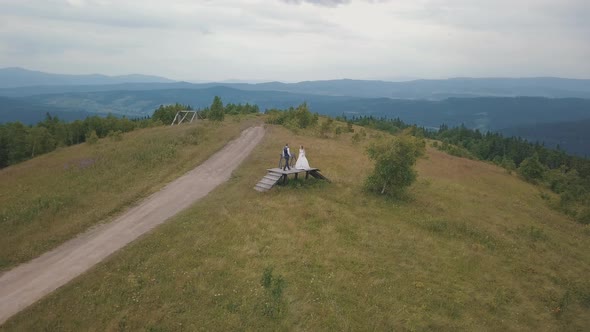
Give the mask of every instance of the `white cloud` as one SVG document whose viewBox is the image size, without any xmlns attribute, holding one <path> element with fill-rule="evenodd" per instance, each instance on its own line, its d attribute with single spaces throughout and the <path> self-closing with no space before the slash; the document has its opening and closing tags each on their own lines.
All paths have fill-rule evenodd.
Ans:
<svg viewBox="0 0 590 332">
<path fill-rule="evenodd" d="M 101 0 L 0 0 L 0 67 L 18 66 L 54 72 L 123 74 L 137 72 L 188 80 L 259 79 L 294 81 L 299 80 L 341 78 L 449 77 L 454 76 L 549 76 L 590 77 L 590 44 L 586 41 L 590 33 L 590 6 L 586 0 L 502 0 L 492 1 L 460 0 L 402 0 L 392 1 L 302 0 L 188 1 L 135 0 L 123 1 Z"/>
</svg>

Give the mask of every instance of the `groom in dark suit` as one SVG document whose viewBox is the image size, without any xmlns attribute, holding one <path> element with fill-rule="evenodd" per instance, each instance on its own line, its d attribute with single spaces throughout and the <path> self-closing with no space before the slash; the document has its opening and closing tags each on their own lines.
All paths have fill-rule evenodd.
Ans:
<svg viewBox="0 0 590 332">
<path fill-rule="evenodd" d="M 283 151 L 283 156 L 285 160 L 285 165 L 283 169 L 284 170 L 288 169 L 290 170 L 289 162 L 291 155 L 288 143 L 284 146 Z"/>
</svg>

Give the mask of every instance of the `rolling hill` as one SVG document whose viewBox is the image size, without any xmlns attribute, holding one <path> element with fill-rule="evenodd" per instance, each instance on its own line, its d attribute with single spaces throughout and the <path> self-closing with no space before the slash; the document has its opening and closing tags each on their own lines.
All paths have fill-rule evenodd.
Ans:
<svg viewBox="0 0 590 332">
<path fill-rule="evenodd" d="M 268 126 L 264 141 L 226 183 L 199 202 L 68 285 L 12 318 L 2 328 L 7 331 L 47 330 L 294 330 L 581 330 L 590 325 L 590 285 L 585 277 L 590 271 L 590 230 L 548 207 L 553 196 L 491 164 L 453 157 L 431 148 L 417 166 L 419 177 L 406 199 L 394 201 L 363 192 L 363 181 L 372 166 L 365 153 L 365 147 L 385 134 L 368 130 L 367 138 L 355 145 L 349 133 L 330 138 L 320 138 L 312 131 L 301 131 L 297 134 L 278 126 Z M 110 159 L 108 152 L 132 144 L 138 151 L 149 151 L 151 145 L 174 127 L 148 129 L 124 135 L 123 142 L 102 140 L 97 148 L 85 145 L 67 149 L 9 168 L 13 178 L 32 179 L 40 168 L 52 163 L 54 174 L 82 182 L 102 176 L 104 164 L 116 170 L 126 159 Z M 333 183 L 297 180 L 262 195 L 251 188 L 277 161 L 276 155 L 284 142 L 305 145 L 311 166 L 320 167 Z M 103 156 L 99 165 L 71 173 L 60 166 L 69 159 Z M 76 195 L 77 207 L 59 212 L 74 216 L 86 210 L 90 197 Z M 211 127 L 207 134 L 211 138 L 228 125 L 238 126 L 240 119 L 230 118 L 221 126 Z M 169 164 L 169 158 L 150 158 L 153 167 Z M 142 176 L 132 176 L 125 187 L 144 181 Z M 117 195 L 104 194 L 105 202 L 120 201 Z M 177 152 L 191 145 L 178 142 Z M 143 168 L 134 167 L 134 173 L 143 174 Z M 216 140 L 203 141 L 203 147 Z"/>
</svg>

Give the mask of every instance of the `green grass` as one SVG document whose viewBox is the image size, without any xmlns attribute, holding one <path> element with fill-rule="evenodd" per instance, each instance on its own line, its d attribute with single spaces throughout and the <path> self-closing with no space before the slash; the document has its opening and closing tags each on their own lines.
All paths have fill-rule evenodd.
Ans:
<svg viewBox="0 0 590 332">
<path fill-rule="evenodd" d="M 0 171 L 0 228 L 0 271 L 29 260 L 60 244 L 101 221 L 107 220 L 142 198 L 158 190 L 164 185 L 205 160 L 232 138 L 237 136 L 246 123 L 229 122 L 222 127 L 204 121 L 198 124 L 173 127 L 169 126 L 140 130 L 123 135 L 121 140 L 105 138 L 93 145 L 85 144 L 62 149 Z"/>
<path fill-rule="evenodd" d="M 184 212 L 66 286 L 9 320 L 1 330 L 115 331 L 128 330 L 204 330 L 450 330 L 582 330 L 590 326 L 590 284 L 586 277 L 590 272 L 590 231 L 550 208 L 538 194 L 538 189 L 494 165 L 453 157 L 431 148 L 418 165 L 419 178 L 404 200 L 396 201 L 364 193 L 361 184 L 372 166 L 363 151 L 370 138 L 353 145 L 350 133 L 327 139 L 295 135 L 281 127 L 269 126 L 265 139 L 227 183 Z M 304 144 L 311 167 L 319 167 L 332 182 L 300 181 L 262 194 L 251 189 L 268 168 L 277 163 L 276 156 L 285 142 L 293 146 Z"/>
</svg>

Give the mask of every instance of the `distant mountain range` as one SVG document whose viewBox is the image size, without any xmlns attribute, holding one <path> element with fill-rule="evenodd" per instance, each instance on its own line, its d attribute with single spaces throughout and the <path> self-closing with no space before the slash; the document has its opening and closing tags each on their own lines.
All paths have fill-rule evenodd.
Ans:
<svg viewBox="0 0 590 332">
<path fill-rule="evenodd" d="M 119 76 L 108 76 L 99 74 L 81 75 L 75 75 L 55 74 L 29 70 L 16 67 L 4 68 L 0 69 L 0 88 L 31 87 L 31 86 L 80 85 L 98 85 L 128 83 L 168 83 L 174 81 L 161 77 L 136 74 Z"/>
<path fill-rule="evenodd" d="M 139 75 L 110 77 L 102 75 L 60 75 L 29 71 L 16 68 L 0 69 L 0 98 L 0 122 L 19 121 L 30 124 L 42 120 L 47 112 L 65 119 L 78 119 L 88 115 L 110 113 L 132 117 L 150 116 L 159 105 L 179 102 L 200 108 L 210 105 L 214 96 L 221 96 L 224 103 L 247 103 L 259 105 L 260 109 L 286 108 L 307 102 L 313 112 L 334 116 L 342 115 L 351 116 L 399 117 L 406 122 L 437 129 L 443 123 L 452 126 L 462 125 L 486 131 L 501 131 L 505 134 L 542 142 L 552 146 L 559 145 L 568 151 L 582 155 L 590 155 L 590 131 L 590 80 L 551 78 L 460 78 L 444 80 L 420 80 L 399 82 L 348 80 L 312 81 L 293 83 L 270 82 L 253 84 L 243 83 L 200 83 L 174 82 L 165 78 Z"/>
<path fill-rule="evenodd" d="M 201 89 L 222 86 L 249 91 L 277 91 L 304 94 L 371 98 L 417 99 L 440 100 L 453 97 L 500 97 L 533 96 L 553 98 L 590 98 L 590 79 L 538 78 L 457 78 L 438 80 L 418 80 L 399 82 L 343 79 L 339 80 L 307 81 L 296 83 L 269 82 L 252 84 L 244 83 L 198 83 L 176 82 L 162 77 L 139 75 L 113 76 L 95 75 L 71 75 L 51 74 L 17 68 L 0 69 L 0 96 L 19 97 L 41 94 L 77 92 L 161 90 L 166 89 Z"/>
<path fill-rule="evenodd" d="M 435 128 L 444 123 L 451 126 L 464 125 L 484 131 L 505 129 L 515 126 L 525 126 L 543 123 L 574 121 L 590 118 L 590 99 L 569 98 L 521 97 L 496 97 L 450 98 L 443 100 L 413 100 L 382 98 L 366 98 L 292 93 L 280 91 L 250 91 L 220 86 L 199 89 L 129 90 L 90 92 L 78 92 L 29 96 L 25 98 L 9 98 L 24 102 L 29 102 L 33 105 L 46 105 L 56 109 L 77 112 L 82 111 L 103 114 L 109 113 L 122 114 L 133 117 L 149 115 L 160 105 L 176 103 L 189 104 L 196 108 L 202 108 L 210 105 L 215 96 L 221 96 L 224 103 L 247 103 L 259 105 L 261 110 L 276 108 L 284 109 L 307 102 L 313 112 L 334 116 L 344 115 L 348 117 L 359 116 L 398 117 L 406 122 Z M 0 103 L 0 110 L 4 108 Z"/>
</svg>

